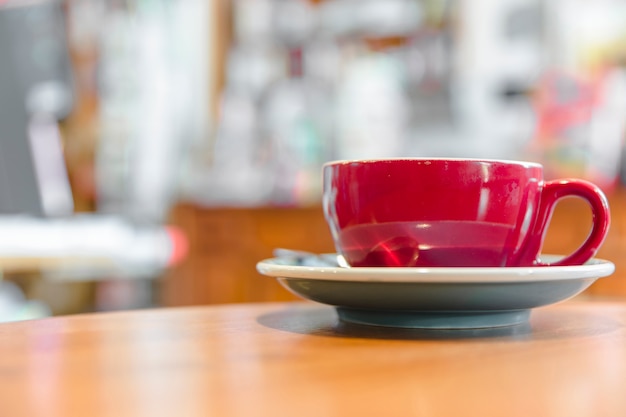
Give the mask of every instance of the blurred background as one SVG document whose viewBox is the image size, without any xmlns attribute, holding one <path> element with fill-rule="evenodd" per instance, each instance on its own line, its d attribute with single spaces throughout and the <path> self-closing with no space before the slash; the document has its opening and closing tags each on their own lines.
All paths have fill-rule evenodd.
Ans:
<svg viewBox="0 0 626 417">
<path fill-rule="evenodd" d="M 626 295 L 621 262 L 626 246 L 623 185 L 626 180 L 624 133 L 626 125 L 626 2 L 613 0 L 195 0 L 0 0 L 0 272 L 0 321 L 62 314 L 145 307 L 294 299 L 274 282 L 257 274 L 253 265 L 279 247 L 329 252 L 334 250 L 321 211 L 321 165 L 333 159 L 409 156 L 431 156 L 524 159 L 544 163 L 547 178 L 574 176 L 594 181 L 609 195 L 615 222 L 601 254 L 617 263 L 616 277 L 590 288 L 600 295 Z M 559 205 L 544 250 L 564 254 L 577 246 L 589 231 L 588 210 L 573 201 Z"/>
</svg>

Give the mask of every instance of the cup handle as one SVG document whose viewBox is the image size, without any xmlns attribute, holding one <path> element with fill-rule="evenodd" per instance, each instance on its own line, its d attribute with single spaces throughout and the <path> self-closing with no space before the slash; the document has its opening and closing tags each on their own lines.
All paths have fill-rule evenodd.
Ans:
<svg viewBox="0 0 626 417">
<path fill-rule="evenodd" d="M 607 235 L 610 223 L 610 213 L 607 199 L 603 192 L 595 185 L 587 181 L 576 179 L 561 179 L 545 182 L 541 195 L 541 199 L 537 214 L 537 220 L 531 236 L 536 241 L 529 246 L 536 250 L 535 259 L 535 266 L 549 266 L 582 265 L 596 254 Z M 547 231 L 550 220 L 557 202 L 561 199 L 570 196 L 579 197 L 587 201 L 590 205 L 593 219 L 593 223 L 591 231 L 587 238 L 578 249 L 568 256 L 551 264 L 539 262 L 539 253 Z"/>
</svg>

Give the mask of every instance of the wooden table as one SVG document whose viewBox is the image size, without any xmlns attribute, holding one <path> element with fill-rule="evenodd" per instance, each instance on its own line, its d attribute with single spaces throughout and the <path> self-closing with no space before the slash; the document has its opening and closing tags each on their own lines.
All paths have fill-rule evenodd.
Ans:
<svg viewBox="0 0 626 417">
<path fill-rule="evenodd" d="M 297 417 L 318 416 L 564 416 L 626 416 L 626 303 L 610 302 L 571 301 L 533 311 L 529 325 L 489 330 L 441 331 L 418 331 L 344 325 L 337 321 L 333 308 L 307 303 L 241 304 L 71 316 L 0 325 L 0 417 L 37 416 L 183 416 L 292 416 Z"/>
</svg>

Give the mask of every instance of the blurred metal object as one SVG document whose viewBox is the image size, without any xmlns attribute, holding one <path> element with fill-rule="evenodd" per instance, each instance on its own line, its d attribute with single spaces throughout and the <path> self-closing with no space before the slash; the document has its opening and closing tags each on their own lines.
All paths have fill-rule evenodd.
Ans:
<svg viewBox="0 0 626 417">
<path fill-rule="evenodd" d="M 61 1 L 51 0 L 0 2 L 0 58 L 3 63 L 0 67 L 0 213 L 9 214 L 22 213 L 47 216 L 70 214 L 74 208 L 56 124 L 58 120 L 67 116 L 73 107 L 72 76 Z"/>
<path fill-rule="evenodd" d="M 48 217 L 66 216 L 72 214 L 74 210 L 73 198 L 63 154 L 61 134 L 56 120 L 45 114 L 33 114 L 29 120 L 28 133 L 32 159 L 34 164 L 40 199 L 43 212 Z"/>
<path fill-rule="evenodd" d="M 63 12 L 63 3 L 59 0 L 46 0 L 24 1 L 13 0 L 0 2 L 0 54 L 4 62 L 12 62 L 13 75 L 9 78 L 17 87 L 16 92 L 20 97 L 16 102 L 26 107 L 29 113 L 45 113 L 62 120 L 69 114 L 74 105 L 72 75 L 67 38 L 65 30 L 65 18 Z M 8 103 L 6 97 L 0 99 L 3 103 Z"/>
</svg>

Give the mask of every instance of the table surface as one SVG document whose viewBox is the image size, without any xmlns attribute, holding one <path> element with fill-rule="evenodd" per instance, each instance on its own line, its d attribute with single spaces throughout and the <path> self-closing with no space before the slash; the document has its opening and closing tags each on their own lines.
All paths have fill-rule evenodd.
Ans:
<svg viewBox="0 0 626 417">
<path fill-rule="evenodd" d="M 349 325 L 339 322 L 332 308 L 310 303 L 265 303 L 150 310 L 70 316 L 0 325 L 0 416 L 223 416 L 468 416 L 626 416 L 626 302 L 570 301 L 534 310 L 528 325 L 488 330 L 439 331 L 407 330 Z"/>
</svg>

